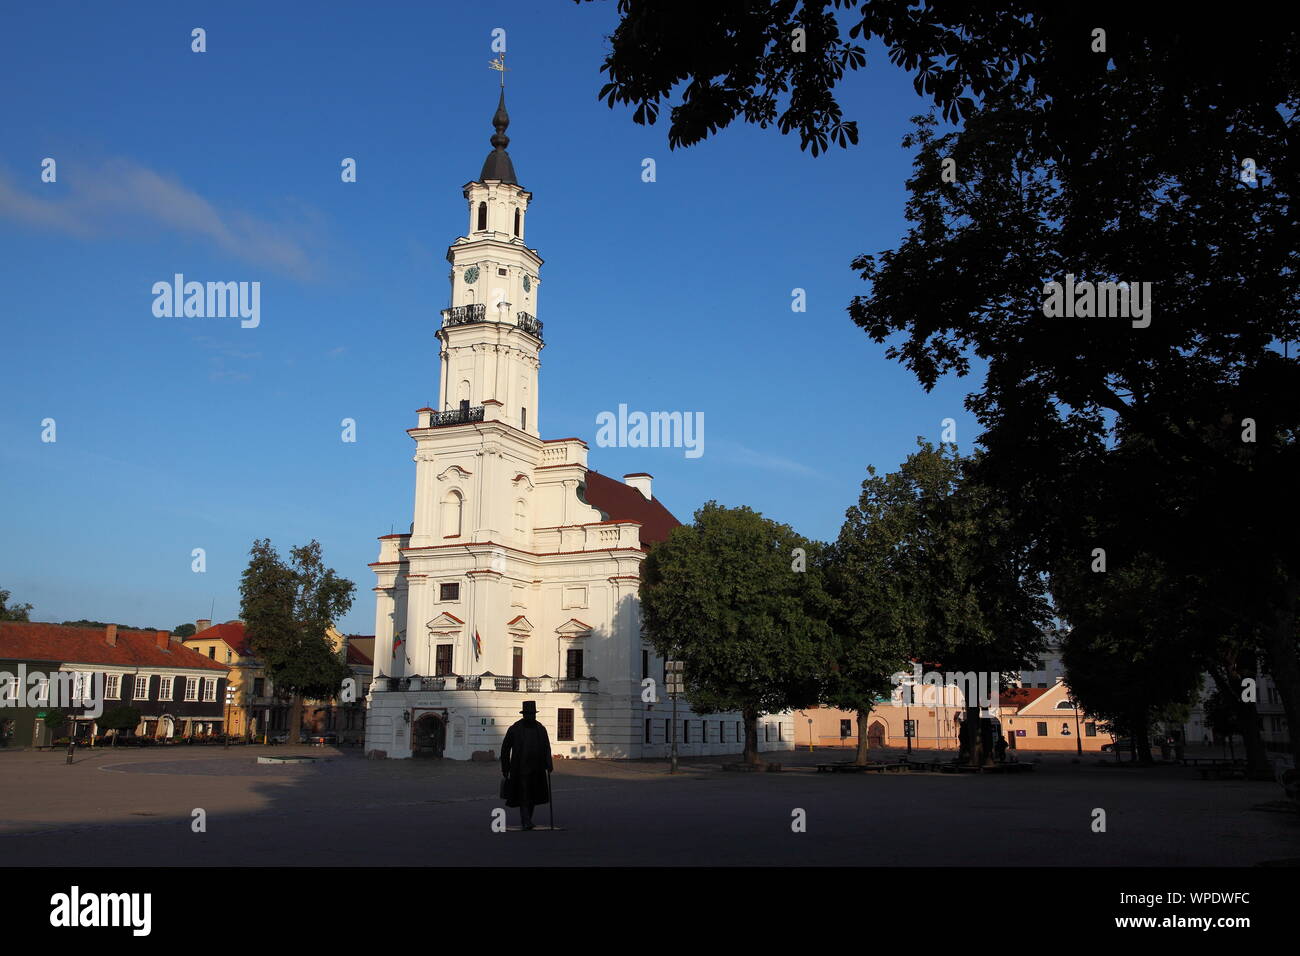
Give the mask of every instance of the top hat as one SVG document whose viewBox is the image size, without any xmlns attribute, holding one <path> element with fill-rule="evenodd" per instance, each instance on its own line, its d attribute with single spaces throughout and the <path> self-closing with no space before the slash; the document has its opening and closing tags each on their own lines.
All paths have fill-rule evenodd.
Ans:
<svg viewBox="0 0 1300 956">
<path fill-rule="evenodd" d="M 536 701 L 528 700 L 523 703 L 523 707 L 520 713 L 527 715 L 535 715 L 537 711 Z"/>
</svg>

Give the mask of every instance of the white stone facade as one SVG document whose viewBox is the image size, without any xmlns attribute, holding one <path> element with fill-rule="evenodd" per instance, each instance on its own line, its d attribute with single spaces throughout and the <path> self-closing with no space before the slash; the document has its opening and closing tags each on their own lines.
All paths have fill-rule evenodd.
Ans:
<svg viewBox="0 0 1300 956">
<path fill-rule="evenodd" d="M 377 562 L 374 680 L 368 698 L 366 749 L 373 757 L 406 758 L 422 753 L 456 759 L 498 757 L 503 736 L 527 699 L 535 700 L 557 756 L 628 758 L 667 755 L 670 701 L 642 702 L 643 675 L 661 685 L 663 665 L 643 638 L 638 590 L 647 545 L 645 522 L 588 504 L 587 485 L 611 480 L 587 471 L 587 444 L 578 438 L 541 439 L 538 391 L 542 328 L 536 317 L 542 259 L 523 240 L 531 194 L 513 182 L 493 180 L 466 184 L 470 232 L 449 247 L 451 302 L 439 330 L 441 411 L 421 409 L 410 434 L 415 443 L 414 519 L 409 533 L 383 536 Z M 679 754 L 738 754 L 744 747 L 739 714 L 696 715 L 679 701 Z M 761 718 L 758 736 L 762 750 L 792 749 L 793 721 L 788 713 Z M 673 521 L 652 498 L 650 475 L 629 475 L 618 495 L 635 495 L 636 513 L 649 508 Z"/>
</svg>

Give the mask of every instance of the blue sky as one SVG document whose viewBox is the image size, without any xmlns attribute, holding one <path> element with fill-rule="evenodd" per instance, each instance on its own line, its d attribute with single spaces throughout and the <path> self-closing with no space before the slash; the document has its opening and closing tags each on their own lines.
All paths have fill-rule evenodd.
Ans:
<svg viewBox="0 0 1300 956">
<path fill-rule="evenodd" d="M 375 538 L 411 521 L 415 408 L 436 402 L 438 312 L 448 301 L 446 248 L 466 227 L 461 186 L 477 175 L 489 147 L 498 76 L 487 68 L 493 28 L 507 30 L 511 153 L 521 183 L 533 193 L 527 240 L 545 259 L 539 317 L 546 325 L 539 416 L 543 437 L 583 436 L 591 445 L 590 466 L 608 475 L 650 471 L 656 495 L 684 522 L 706 500 L 748 505 L 815 538 L 833 538 L 870 464 L 891 471 L 923 435 L 937 441 L 943 417 L 957 419 L 959 445 L 968 452 L 977 429 L 961 403 L 974 381 L 946 380 L 930 395 L 847 319 L 845 305 L 866 287 L 848 266 L 853 256 L 898 245 L 911 157 L 898 143 L 924 104 L 879 48 L 841 87 L 840 100 L 862 131 L 858 147 L 813 159 L 794 138 L 739 125 L 690 150 L 668 151 L 665 125 L 643 128 L 596 99 L 615 3 L 546 3 L 8 4 L 0 15 L 0 56 L 10 79 L 0 157 L 0 314 L 4 341 L 0 404 L 0 584 L 44 620 L 87 618 L 158 627 L 238 613 L 238 580 L 253 538 L 268 537 L 282 550 L 317 537 L 329 564 L 359 585 L 344 631 L 372 633 Z M 178 272 L 193 280 L 261 281 L 261 326 L 244 329 L 236 319 L 155 318 L 151 286 Z M 705 455 L 688 460 L 681 449 L 597 448 L 596 415 L 619 407 L 705 413 Z M 357 159 L 358 182 L 340 182 L 342 158 Z M 207 30 L 207 53 L 191 53 L 191 28 Z M 39 181 L 44 157 L 57 159 L 58 182 Z M 341 419 L 356 419 L 357 442 L 341 442 Z M 791 312 L 792 289 L 806 289 L 807 312 Z M 656 159 L 657 182 L 641 182 L 643 158 Z M 43 419 L 56 420 L 57 442 L 41 442 Z M 207 572 L 191 571 L 191 550 L 203 547 Z"/>
</svg>

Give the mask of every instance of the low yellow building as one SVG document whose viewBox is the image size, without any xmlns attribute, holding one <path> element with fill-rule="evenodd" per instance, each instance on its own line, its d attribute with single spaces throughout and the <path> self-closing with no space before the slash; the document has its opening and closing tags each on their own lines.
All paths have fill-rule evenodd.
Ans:
<svg viewBox="0 0 1300 956">
<path fill-rule="evenodd" d="M 1112 737 L 1103 727 L 1101 722 L 1077 709 L 1069 697 L 1066 685 L 1059 681 L 1051 688 L 1011 688 L 1001 693 L 1000 700 L 1000 717 L 1002 730 L 1010 746 L 1016 750 L 1085 753 L 1099 753 L 1102 747 L 1112 743 Z"/>
<path fill-rule="evenodd" d="M 228 725 L 231 736 L 252 738 L 285 733 L 289 728 L 291 701 L 276 693 L 262 663 L 254 657 L 243 622 L 235 620 L 213 626 L 209 620 L 198 620 L 196 633 L 184 641 L 184 645 L 229 668 L 228 687 L 232 689 Z M 308 732 L 335 733 L 341 742 L 358 743 L 364 741 L 365 699 L 372 677 L 373 636 L 345 636 L 331 626 L 326 634 L 335 650 L 345 659 L 353 674 L 352 700 L 303 701 L 302 729 Z"/>
<path fill-rule="evenodd" d="M 1023 751 L 1078 752 L 1082 740 L 1082 751 L 1094 754 L 1113 741 L 1099 721 L 1075 709 L 1064 683 L 1057 682 L 1052 688 L 1011 687 L 998 692 L 998 706 L 991 711 L 1011 749 Z M 960 750 L 959 735 L 965 713 L 962 692 L 956 687 L 918 686 L 914 687 L 910 704 L 898 688 L 891 701 L 882 700 L 872 708 L 868 720 L 868 747 L 907 748 L 910 721 L 912 748 L 924 750 Z M 835 708 L 814 707 L 794 712 L 796 748 L 834 746 L 856 748 L 858 741 L 856 713 Z"/>
<path fill-rule="evenodd" d="M 262 664 L 254 656 L 242 621 L 234 620 L 213 626 L 210 620 L 201 619 L 196 622 L 197 632 L 184 641 L 185 646 L 229 667 L 228 687 L 232 689 L 228 725 L 231 736 L 251 738 L 283 731 L 288 728 L 289 702 L 277 696 Z"/>
</svg>

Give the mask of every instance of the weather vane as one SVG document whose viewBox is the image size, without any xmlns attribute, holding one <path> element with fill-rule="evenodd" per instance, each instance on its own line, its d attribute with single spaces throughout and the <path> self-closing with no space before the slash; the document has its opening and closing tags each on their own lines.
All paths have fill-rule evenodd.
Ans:
<svg viewBox="0 0 1300 956">
<path fill-rule="evenodd" d="M 504 89 L 504 73 L 509 69 L 505 64 L 505 54 L 504 50 L 497 58 L 490 61 L 488 67 L 501 73 L 500 84 L 502 89 Z"/>
</svg>

